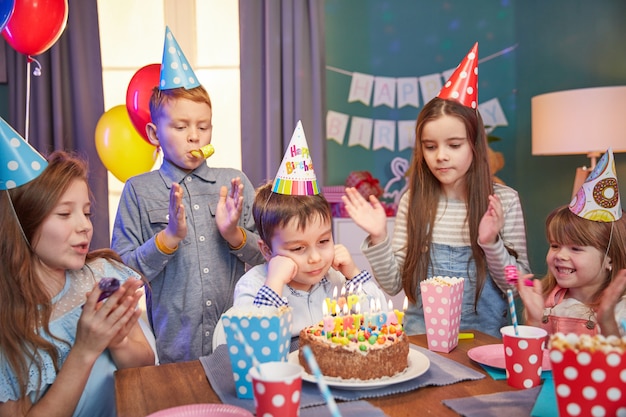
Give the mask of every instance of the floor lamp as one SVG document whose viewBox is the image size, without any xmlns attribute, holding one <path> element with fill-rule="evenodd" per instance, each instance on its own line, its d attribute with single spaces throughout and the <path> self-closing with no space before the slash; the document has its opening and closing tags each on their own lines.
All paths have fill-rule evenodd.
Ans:
<svg viewBox="0 0 626 417">
<path fill-rule="evenodd" d="M 626 151 L 626 86 L 613 86 L 560 91 L 539 95 L 531 98 L 532 155 L 555 155 L 586 154 L 590 159 L 590 167 L 577 168 L 572 194 L 576 193 L 590 172 L 595 167 L 597 159 L 610 148 L 616 153 Z"/>
</svg>

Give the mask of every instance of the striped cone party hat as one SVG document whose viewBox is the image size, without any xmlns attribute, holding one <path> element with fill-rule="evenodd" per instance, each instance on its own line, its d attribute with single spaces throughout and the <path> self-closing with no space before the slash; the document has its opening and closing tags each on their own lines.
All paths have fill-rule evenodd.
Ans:
<svg viewBox="0 0 626 417">
<path fill-rule="evenodd" d="M 288 148 L 285 153 L 272 187 L 272 191 L 277 194 L 294 195 L 318 195 L 320 191 L 317 181 L 305 134 L 302 127 L 301 121 L 299 120 L 291 138 Z"/>
</svg>

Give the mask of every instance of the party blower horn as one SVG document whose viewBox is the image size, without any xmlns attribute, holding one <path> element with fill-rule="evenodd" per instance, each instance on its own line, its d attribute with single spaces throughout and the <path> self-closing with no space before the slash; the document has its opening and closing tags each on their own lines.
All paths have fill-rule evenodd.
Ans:
<svg viewBox="0 0 626 417">
<path fill-rule="evenodd" d="M 215 150 L 212 144 L 207 144 L 199 149 L 193 150 L 189 153 L 193 156 L 197 158 L 202 158 L 206 159 L 210 157 L 210 156 L 214 154 Z"/>
</svg>

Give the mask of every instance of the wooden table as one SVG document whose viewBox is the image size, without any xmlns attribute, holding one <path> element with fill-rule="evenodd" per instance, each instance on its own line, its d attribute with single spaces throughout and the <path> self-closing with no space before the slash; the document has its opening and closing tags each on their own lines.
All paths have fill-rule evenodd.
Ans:
<svg viewBox="0 0 626 417">
<path fill-rule="evenodd" d="M 115 373 L 115 387 L 118 417 L 143 417 L 156 411 L 181 405 L 200 403 L 221 403 L 220 399 L 213 390 L 199 360 L 185 362 L 120 370 Z M 442 404 L 441 400 L 516 390 L 509 386 L 505 380 L 494 380 L 477 364 L 467 357 L 467 351 L 471 348 L 488 344 L 501 343 L 500 339 L 472 330 L 467 331 L 476 334 L 474 339 L 460 340 L 458 346 L 450 353 L 441 355 L 467 366 L 486 375 L 484 379 L 461 382 L 441 387 L 425 387 L 405 393 L 366 400 L 380 408 L 390 417 L 405 417 L 414 416 L 419 409 L 419 415 L 448 416 L 458 416 L 458 414 Z M 410 336 L 411 343 L 427 348 L 426 335 Z"/>
</svg>

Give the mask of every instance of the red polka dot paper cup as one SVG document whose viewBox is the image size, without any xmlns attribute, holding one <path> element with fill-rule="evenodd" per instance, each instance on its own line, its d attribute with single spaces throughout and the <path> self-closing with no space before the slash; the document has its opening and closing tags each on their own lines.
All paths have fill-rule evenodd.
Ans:
<svg viewBox="0 0 626 417">
<path fill-rule="evenodd" d="M 506 326 L 500 329 L 503 340 L 507 381 L 509 385 L 516 388 L 525 389 L 531 388 L 539 385 L 541 380 L 543 352 L 547 338 L 547 332 L 543 329 L 537 327 L 521 325 L 517 327 L 518 335 L 515 331 L 515 326 Z"/>
<path fill-rule="evenodd" d="M 287 362 L 270 362 L 261 364 L 258 368 L 254 367 L 250 369 L 249 373 L 252 378 L 252 382 L 256 412 L 256 417 L 294 417 L 299 416 L 299 410 L 301 393 L 303 368 L 298 364 Z"/>
<path fill-rule="evenodd" d="M 622 351 L 594 349 L 584 350 L 573 348 L 556 348 L 552 346 L 550 352 L 550 357 L 559 413 L 560 417 L 575 416 L 626 416 L 626 353 Z"/>
</svg>

